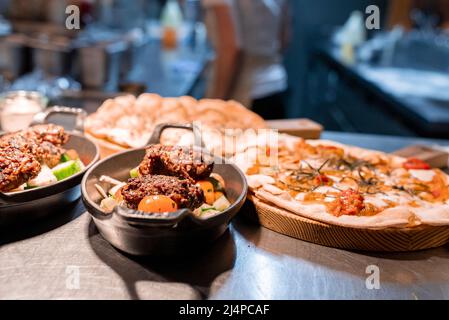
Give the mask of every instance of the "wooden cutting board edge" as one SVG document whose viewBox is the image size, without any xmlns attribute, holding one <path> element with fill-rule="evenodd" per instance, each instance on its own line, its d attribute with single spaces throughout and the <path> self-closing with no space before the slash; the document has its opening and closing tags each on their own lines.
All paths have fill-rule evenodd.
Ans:
<svg viewBox="0 0 449 320">
<path fill-rule="evenodd" d="M 363 229 L 343 227 L 324 223 L 303 217 L 271 205 L 262 201 L 251 195 L 247 197 L 254 205 L 258 221 L 261 225 L 273 231 L 295 238 L 309 242 L 329 247 L 350 250 L 377 252 L 406 252 L 423 250 L 442 246 L 449 243 L 449 226 L 422 226 L 411 228 Z"/>
</svg>

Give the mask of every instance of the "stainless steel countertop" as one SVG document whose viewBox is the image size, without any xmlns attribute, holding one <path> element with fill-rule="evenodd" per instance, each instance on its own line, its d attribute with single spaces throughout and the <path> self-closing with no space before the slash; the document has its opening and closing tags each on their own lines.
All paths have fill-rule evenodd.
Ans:
<svg viewBox="0 0 449 320">
<path fill-rule="evenodd" d="M 420 299 L 449 299 L 449 246 L 413 253 L 383 254 L 352 252 L 324 247 L 280 235 L 250 222 L 241 215 L 233 221 L 229 231 L 207 250 L 187 259 L 176 259 L 134 258 L 123 255 L 108 244 L 98 233 L 80 201 L 79 202 L 65 212 L 56 213 L 52 221 L 42 221 L 30 227 L 19 230 L 8 230 L 0 232 L 0 298 L 5 299 L 187 299 Z M 414 139 L 335 133 L 325 133 L 323 138 L 389 151 L 414 143 Z M 369 290 L 366 286 L 366 268 L 372 264 L 380 268 L 380 289 Z"/>
</svg>

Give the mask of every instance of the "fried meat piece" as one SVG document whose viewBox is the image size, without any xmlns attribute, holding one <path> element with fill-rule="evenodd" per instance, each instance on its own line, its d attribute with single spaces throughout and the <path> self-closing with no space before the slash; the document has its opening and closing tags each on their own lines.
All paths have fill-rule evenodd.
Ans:
<svg viewBox="0 0 449 320">
<path fill-rule="evenodd" d="M 11 147 L 15 148 L 23 152 L 27 152 L 32 154 L 36 157 L 38 161 L 46 164 L 51 168 L 55 166 L 59 163 L 61 156 L 65 151 L 61 146 L 68 141 L 68 136 L 64 131 L 63 127 L 51 124 L 45 125 L 38 125 L 22 131 L 5 135 L 0 138 L 0 148 Z"/>
<path fill-rule="evenodd" d="M 214 163 L 212 159 L 206 159 L 209 157 L 191 149 L 177 146 L 153 145 L 147 148 L 145 157 L 139 166 L 139 170 L 142 175 L 149 175 L 153 174 L 173 176 L 197 181 L 206 179 L 212 172 Z"/>
<path fill-rule="evenodd" d="M 68 142 L 69 137 L 67 133 L 65 133 L 64 128 L 60 126 L 52 124 L 44 124 L 42 125 L 37 125 L 32 127 L 25 131 L 31 138 L 35 139 L 39 142 L 48 142 L 56 146 L 61 146 Z"/>
<path fill-rule="evenodd" d="M 49 167 L 52 168 L 59 164 L 61 159 L 62 154 L 66 151 L 64 149 L 49 142 L 45 141 L 44 141 L 37 147 L 36 152 L 35 154 L 38 160 L 44 163 Z"/>
<path fill-rule="evenodd" d="M 7 192 L 15 189 L 29 180 L 37 176 L 41 168 L 39 161 L 31 154 L 10 146 L 0 148 L 0 192 Z"/>
<path fill-rule="evenodd" d="M 194 209 L 200 206 L 204 201 L 204 194 L 200 188 L 187 179 L 181 179 L 172 176 L 156 175 L 147 175 L 136 178 L 129 179 L 127 184 L 121 189 L 121 193 L 126 204 L 129 208 L 137 209 L 139 203 L 144 197 L 154 195 L 164 195 L 170 197 L 178 206 L 178 208 L 185 208 Z"/>
</svg>

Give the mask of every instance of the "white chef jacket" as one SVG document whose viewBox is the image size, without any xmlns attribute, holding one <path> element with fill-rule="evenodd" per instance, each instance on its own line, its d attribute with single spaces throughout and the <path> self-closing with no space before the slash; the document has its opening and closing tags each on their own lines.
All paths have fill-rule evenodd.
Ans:
<svg viewBox="0 0 449 320">
<path fill-rule="evenodd" d="M 282 23 L 282 7 L 285 0 L 202 0 L 204 8 L 218 4 L 226 4 L 230 7 L 232 16 L 235 21 L 238 42 L 243 51 L 243 63 L 231 97 L 249 107 L 252 100 L 265 97 L 275 93 L 284 91 L 287 87 L 287 77 L 285 69 L 282 64 L 282 57 L 280 53 L 280 41 L 279 36 Z M 212 43 L 216 37 L 214 29 L 213 22 L 206 20 Z"/>
</svg>

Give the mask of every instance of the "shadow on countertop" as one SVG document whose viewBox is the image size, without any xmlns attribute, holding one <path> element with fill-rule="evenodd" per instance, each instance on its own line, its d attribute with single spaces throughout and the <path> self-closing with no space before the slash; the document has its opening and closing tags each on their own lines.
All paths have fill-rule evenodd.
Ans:
<svg viewBox="0 0 449 320">
<path fill-rule="evenodd" d="M 10 243 L 15 242 L 36 236 L 50 231 L 60 227 L 81 216 L 86 211 L 81 201 L 79 199 L 74 202 L 62 208 L 54 208 L 51 213 L 46 213 L 45 217 L 32 220 L 17 224 L 0 226 L 0 246 Z"/>
<path fill-rule="evenodd" d="M 141 298 L 136 288 L 137 281 L 151 281 L 167 283 L 172 282 L 188 284 L 197 294 L 197 299 L 207 299 L 209 294 L 210 287 L 215 278 L 227 271 L 233 268 L 236 254 L 236 246 L 228 228 L 226 232 L 209 247 L 201 248 L 197 255 L 182 257 L 142 257 L 132 256 L 122 252 L 110 245 L 99 233 L 91 219 L 88 229 L 89 241 L 96 255 L 116 272 L 123 280 L 126 285 L 130 298 L 135 300 Z"/>
</svg>

